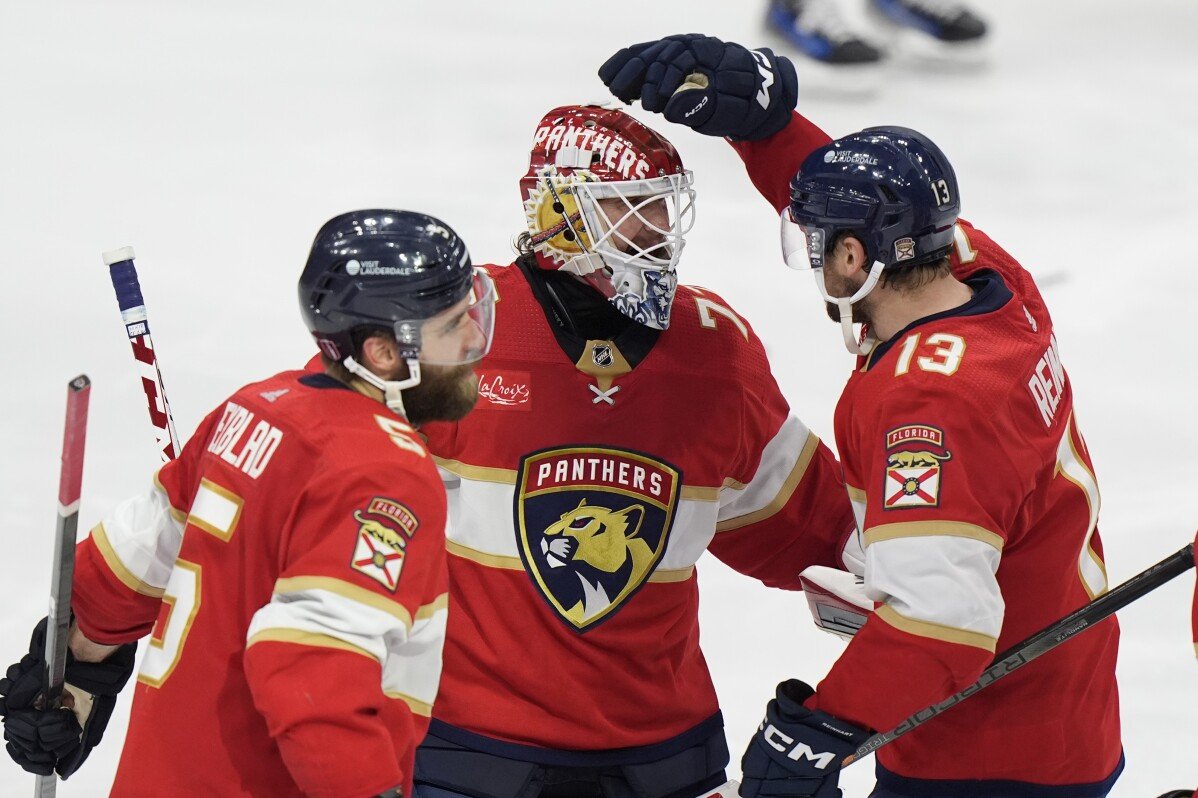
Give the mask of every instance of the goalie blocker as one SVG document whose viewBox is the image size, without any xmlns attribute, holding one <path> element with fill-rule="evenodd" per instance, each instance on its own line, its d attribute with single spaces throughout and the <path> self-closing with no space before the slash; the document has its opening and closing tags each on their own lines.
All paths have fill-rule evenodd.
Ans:
<svg viewBox="0 0 1198 798">
<path fill-rule="evenodd" d="M 813 620 L 820 629 L 845 639 L 851 639 L 860 629 L 874 609 L 874 603 L 866 596 L 863 577 L 846 571 L 823 566 L 811 566 L 801 572 L 800 579 Z"/>
</svg>

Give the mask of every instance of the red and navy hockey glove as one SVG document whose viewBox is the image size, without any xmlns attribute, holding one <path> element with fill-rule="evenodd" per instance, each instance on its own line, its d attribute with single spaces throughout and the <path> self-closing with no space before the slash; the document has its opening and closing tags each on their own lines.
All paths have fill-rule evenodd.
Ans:
<svg viewBox="0 0 1198 798">
<path fill-rule="evenodd" d="M 29 652 L 18 662 L 8 668 L 5 678 L 0 679 L 0 705 L 7 753 L 26 771 L 46 776 L 56 772 L 64 779 L 75 772 L 102 738 L 116 703 L 116 697 L 133 672 L 137 644 L 131 643 L 120 647 L 101 663 L 79 662 L 68 652 L 65 680 L 71 687 L 72 696 L 77 695 L 91 704 L 82 728 L 74 711 L 65 707 L 45 709 L 44 702 L 46 664 L 44 655 L 47 620 L 43 619 L 36 627 L 31 638 Z"/>
<path fill-rule="evenodd" d="M 839 798 L 838 779 L 842 760 L 868 739 L 869 733 L 830 715 L 805 708 L 802 703 L 814 694 L 814 689 L 799 680 L 791 679 L 778 685 L 775 698 L 768 703 L 765 717 L 742 759 L 742 782 L 739 794 L 744 798 L 770 797 Z"/>
<path fill-rule="evenodd" d="M 752 50 L 738 44 L 699 34 L 679 34 L 654 41 L 631 45 L 610 57 L 599 69 L 599 77 L 615 96 L 628 104 L 639 99 L 645 110 L 663 113 L 667 120 L 686 125 L 705 135 L 727 137 L 736 140 L 756 140 L 766 138 L 785 127 L 797 102 L 798 84 L 796 72 L 789 59 L 776 55 L 768 48 Z"/>
</svg>

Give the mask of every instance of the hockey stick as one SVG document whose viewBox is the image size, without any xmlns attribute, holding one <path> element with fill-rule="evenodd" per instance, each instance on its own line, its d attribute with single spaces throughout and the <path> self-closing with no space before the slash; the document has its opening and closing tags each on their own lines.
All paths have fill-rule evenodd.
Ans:
<svg viewBox="0 0 1198 798">
<path fill-rule="evenodd" d="M 103 253 L 104 263 L 108 265 L 113 286 L 134 357 L 140 365 L 141 379 L 162 462 L 168 462 L 177 456 L 179 448 L 172 415 L 151 337 L 146 310 L 134 262 L 133 247 L 124 247 Z"/>
<path fill-rule="evenodd" d="M 69 381 L 61 461 L 56 530 L 44 658 L 46 666 L 43 682 L 47 685 L 45 700 L 47 706 L 59 706 L 64 683 L 71 610 L 72 583 L 75 561 L 75 548 L 91 380 L 85 374 Z M 56 775 L 37 776 L 35 798 L 56 795 Z"/>
<path fill-rule="evenodd" d="M 1003 677 L 1025 665 L 1195 566 L 1194 545 L 1189 545 L 1040 631 L 1002 652 L 974 683 L 943 701 L 916 712 L 890 731 L 871 736 L 852 754 L 842 761 L 842 767 L 855 762 L 937 716 Z"/>
</svg>

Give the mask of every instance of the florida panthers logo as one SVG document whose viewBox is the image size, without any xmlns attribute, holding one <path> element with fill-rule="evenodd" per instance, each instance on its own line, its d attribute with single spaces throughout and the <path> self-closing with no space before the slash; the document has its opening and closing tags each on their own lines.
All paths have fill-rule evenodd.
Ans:
<svg viewBox="0 0 1198 798">
<path fill-rule="evenodd" d="M 580 447 L 539 452 L 522 459 L 516 494 L 516 526 L 521 556 L 531 580 L 553 611 L 574 629 L 583 631 L 614 615 L 650 577 L 666 549 L 681 481 L 681 473 L 667 464 L 637 453 L 606 448 Z"/>
<path fill-rule="evenodd" d="M 944 433 L 939 428 L 924 424 L 908 424 L 886 432 L 886 456 L 883 510 L 939 506 L 943 463 L 952 459 L 952 453 L 944 448 Z"/>
</svg>

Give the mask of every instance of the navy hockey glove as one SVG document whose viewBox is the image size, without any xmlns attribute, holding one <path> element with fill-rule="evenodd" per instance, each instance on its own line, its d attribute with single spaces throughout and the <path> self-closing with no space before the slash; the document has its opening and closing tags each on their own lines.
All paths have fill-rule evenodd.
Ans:
<svg viewBox="0 0 1198 798">
<path fill-rule="evenodd" d="M 705 135 L 728 137 L 735 140 L 756 140 L 766 138 L 785 127 L 797 102 L 798 82 L 793 64 L 786 57 L 776 56 L 768 47 L 752 51 L 741 45 L 698 34 L 681 34 L 624 48 L 612 56 L 600 67 L 599 76 L 616 97 L 629 104 L 639 98 L 645 110 L 663 113 L 667 120 L 686 125 Z"/>
<path fill-rule="evenodd" d="M 132 643 L 120 647 L 101 663 L 78 662 L 68 650 L 65 680 L 71 687 L 72 699 L 90 703 L 84 726 L 80 726 L 75 712 L 66 707 L 44 709 L 46 618 L 36 626 L 31 638 L 29 652 L 17 663 L 8 668 L 5 678 L 0 679 L 0 713 L 3 717 L 4 737 L 9 756 L 27 771 L 47 776 L 56 771 L 64 779 L 75 772 L 102 738 L 116 703 L 116 697 L 133 672 L 136 644 Z"/>
<path fill-rule="evenodd" d="M 822 712 L 809 710 L 801 703 L 814 694 L 814 690 L 803 682 L 792 679 L 778 685 L 775 698 L 768 703 L 765 718 L 742 758 L 742 782 L 739 794 L 744 798 L 783 796 L 819 798 L 838 798 L 841 794 L 837 785 L 842 760 L 854 751 L 870 736 L 867 732 Z"/>
</svg>

